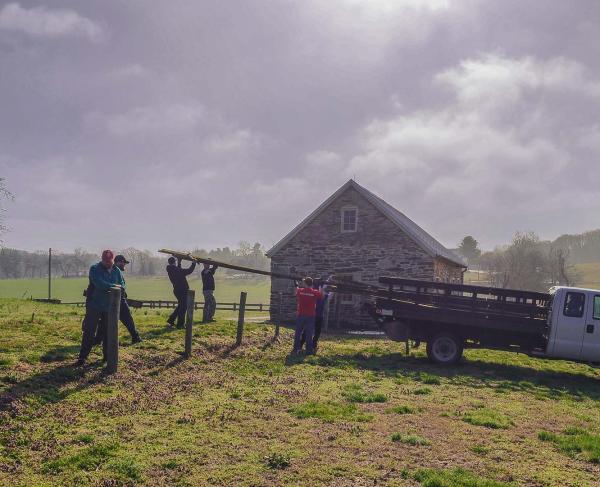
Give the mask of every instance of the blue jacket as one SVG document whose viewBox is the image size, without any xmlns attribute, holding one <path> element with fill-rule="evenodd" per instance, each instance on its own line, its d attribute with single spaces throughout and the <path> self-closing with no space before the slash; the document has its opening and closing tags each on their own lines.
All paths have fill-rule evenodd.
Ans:
<svg viewBox="0 0 600 487">
<path fill-rule="evenodd" d="M 113 266 L 109 272 L 100 262 L 90 267 L 89 276 L 89 282 L 94 285 L 94 290 L 92 296 L 88 301 L 87 305 L 94 309 L 105 312 L 108 311 L 109 304 L 108 293 L 108 289 L 119 284 L 122 288 L 123 293 L 125 289 L 125 282 L 119 267 Z"/>
</svg>

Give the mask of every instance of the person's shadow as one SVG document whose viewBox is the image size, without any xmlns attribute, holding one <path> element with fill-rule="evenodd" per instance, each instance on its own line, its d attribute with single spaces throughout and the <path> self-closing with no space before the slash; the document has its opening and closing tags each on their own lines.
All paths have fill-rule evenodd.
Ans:
<svg viewBox="0 0 600 487">
<path fill-rule="evenodd" d="M 72 363 L 59 365 L 53 368 L 44 370 L 23 380 L 14 382 L 6 389 L 0 393 L 0 411 L 11 411 L 17 408 L 18 403 L 27 398 L 34 398 L 37 403 L 41 405 L 59 402 L 73 393 L 84 389 L 102 380 L 103 374 L 103 365 L 100 361 L 83 368 L 75 368 Z M 64 387 L 73 383 L 77 383 L 75 387 Z"/>
</svg>

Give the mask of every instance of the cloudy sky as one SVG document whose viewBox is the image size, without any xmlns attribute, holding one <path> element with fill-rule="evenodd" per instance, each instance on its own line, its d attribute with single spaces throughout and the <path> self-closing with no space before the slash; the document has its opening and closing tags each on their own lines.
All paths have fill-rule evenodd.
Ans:
<svg viewBox="0 0 600 487">
<path fill-rule="evenodd" d="M 94 251 L 104 247 L 183 248 L 234 245 L 243 238 L 271 246 L 340 185 L 352 177 L 405 213 L 448 246 L 455 246 L 464 234 L 473 234 L 486 248 L 508 241 L 515 230 L 534 230 L 546 239 L 600 227 L 600 2 L 596 0 L 368 0 L 116 1 L 40 1 L 0 2 L 0 173 L 16 200 L 7 204 L 5 245 L 28 249 L 84 247 Z"/>
</svg>

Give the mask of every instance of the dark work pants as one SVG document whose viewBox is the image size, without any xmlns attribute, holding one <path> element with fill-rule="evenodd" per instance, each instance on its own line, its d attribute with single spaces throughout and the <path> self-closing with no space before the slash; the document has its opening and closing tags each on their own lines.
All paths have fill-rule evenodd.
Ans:
<svg viewBox="0 0 600 487">
<path fill-rule="evenodd" d="M 320 337 L 322 326 L 323 321 L 323 317 L 318 317 L 318 315 L 315 319 L 314 335 L 313 340 L 313 350 L 316 350 L 318 345 L 318 341 Z M 300 348 L 302 348 L 306 341 L 306 333 L 304 330 L 301 337 Z"/>
<path fill-rule="evenodd" d="M 172 324 L 175 324 L 175 320 L 177 317 L 177 326 L 184 326 L 185 322 L 185 318 L 187 303 L 187 291 L 178 291 L 174 293 L 177 300 L 177 305 L 167 321 Z"/>
<path fill-rule="evenodd" d="M 139 333 L 137 332 L 133 318 L 131 313 L 130 308 L 126 300 L 121 300 L 120 306 L 120 310 L 119 314 L 120 320 L 125 326 L 130 334 L 132 339 L 139 337 Z M 104 321 L 102 320 L 95 337 L 94 344 L 101 344 L 106 332 L 106 327 Z"/>
<path fill-rule="evenodd" d="M 298 316 L 297 318 L 295 332 L 293 349 L 295 353 L 302 349 L 301 338 L 304 333 L 306 340 L 306 351 L 308 355 L 314 353 L 313 342 L 314 335 L 315 317 L 303 316 Z"/>
<path fill-rule="evenodd" d="M 212 320 L 214 316 L 216 308 L 217 303 L 214 297 L 214 290 L 204 290 L 203 293 L 204 299 L 203 318 L 203 322 L 207 322 Z"/>
<path fill-rule="evenodd" d="M 94 344 L 98 344 L 97 339 L 97 333 L 100 329 L 99 335 L 102 343 L 103 351 L 103 356 L 106 356 L 106 338 L 105 340 L 106 327 L 107 313 L 87 307 L 86 314 L 83 323 L 83 329 L 82 342 L 79 357 L 80 360 L 86 360 Z"/>
<path fill-rule="evenodd" d="M 120 305 L 120 320 L 125 326 L 133 339 L 139 338 L 139 333 L 137 332 L 133 318 L 127 300 L 122 299 Z"/>
</svg>

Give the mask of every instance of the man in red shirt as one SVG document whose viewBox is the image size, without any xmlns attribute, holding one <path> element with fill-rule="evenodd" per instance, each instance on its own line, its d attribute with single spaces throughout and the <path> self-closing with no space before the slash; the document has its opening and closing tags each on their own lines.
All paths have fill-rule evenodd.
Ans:
<svg viewBox="0 0 600 487">
<path fill-rule="evenodd" d="M 322 292 L 312 288 L 313 282 L 311 277 L 304 278 L 302 287 L 296 287 L 297 307 L 297 318 L 294 341 L 294 346 L 291 354 L 298 354 L 301 350 L 301 338 L 304 330 L 306 340 L 306 353 L 309 355 L 314 353 L 313 342 L 317 301 L 323 297 Z"/>
</svg>

